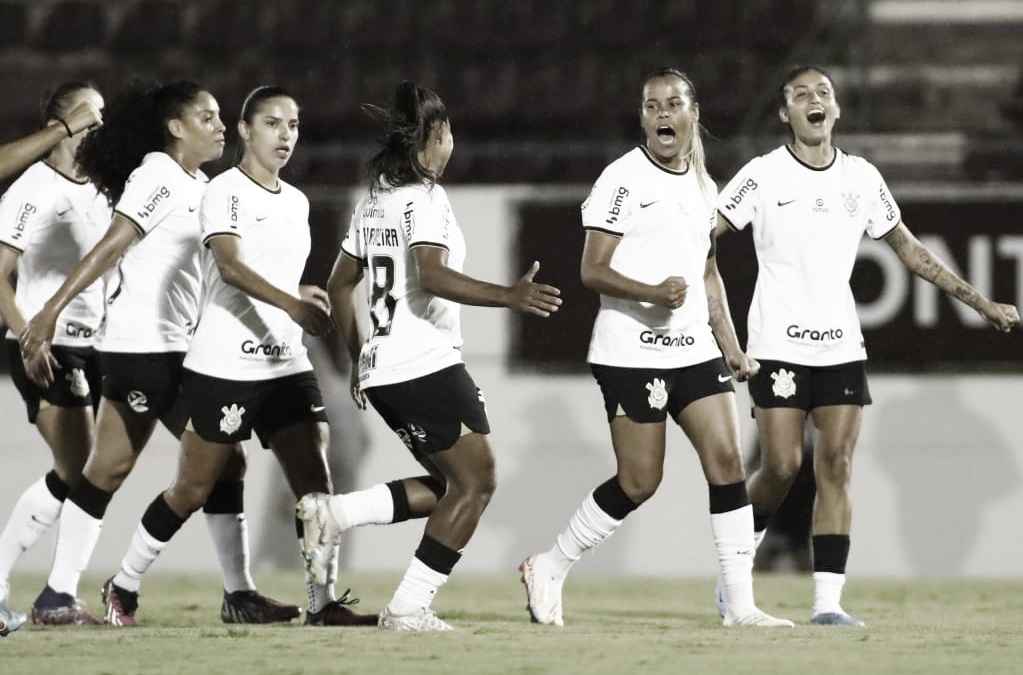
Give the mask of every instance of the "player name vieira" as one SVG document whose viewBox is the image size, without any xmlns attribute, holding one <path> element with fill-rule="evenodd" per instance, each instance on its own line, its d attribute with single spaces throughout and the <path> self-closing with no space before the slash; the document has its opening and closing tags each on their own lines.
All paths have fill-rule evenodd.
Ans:
<svg viewBox="0 0 1023 675">
<path fill-rule="evenodd" d="M 398 230 L 394 228 L 363 227 L 363 238 L 366 246 L 399 246 Z"/>
</svg>

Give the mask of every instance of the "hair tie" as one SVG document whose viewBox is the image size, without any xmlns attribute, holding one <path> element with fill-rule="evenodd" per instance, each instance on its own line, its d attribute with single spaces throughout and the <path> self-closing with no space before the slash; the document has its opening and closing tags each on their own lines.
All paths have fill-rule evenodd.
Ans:
<svg viewBox="0 0 1023 675">
<path fill-rule="evenodd" d="M 60 117 L 56 117 L 56 120 L 60 122 L 64 127 L 66 131 L 69 138 L 74 135 L 69 125 L 64 119 Z"/>
</svg>

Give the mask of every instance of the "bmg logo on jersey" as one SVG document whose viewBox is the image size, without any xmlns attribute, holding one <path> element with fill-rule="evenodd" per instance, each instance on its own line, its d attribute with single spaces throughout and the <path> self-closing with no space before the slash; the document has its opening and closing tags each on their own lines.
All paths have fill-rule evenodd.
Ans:
<svg viewBox="0 0 1023 675">
<path fill-rule="evenodd" d="M 727 210 L 735 210 L 741 203 L 746 196 L 759 187 L 757 182 L 752 178 L 748 178 L 729 199 L 729 203 L 725 205 Z"/>
<path fill-rule="evenodd" d="M 159 204 L 171 196 L 169 188 L 165 186 L 161 186 L 151 194 L 144 205 L 137 211 L 137 215 L 141 218 L 146 218 L 156 211 Z"/>
<path fill-rule="evenodd" d="M 672 335 L 668 333 L 660 333 L 650 330 L 644 330 L 639 336 L 640 341 L 644 348 L 686 348 L 695 345 L 695 338 L 680 333 L 676 335 Z"/>
<path fill-rule="evenodd" d="M 793 340 L 815 342 L 830 342 L 842 340 L 844 336 L 844 331 L 840 328 L 830 328 L 822 330 L 810 329 L 805 329 L 795 324 L 787 326 L 786 332 L 787 336 Z"/>
<path fill-rule="evenodd" d="M 261 357 L 284 360 L 292 357 L 292 348 L 286 342 L 278 343 L 258 343 L 252 340 L 246 339 L 241 345 L 241 353 L 250 358 L 256 357 L 257 358 Z"/>
<path fill-rule="evenodd" d="M 403 224 L 406 236 L 406 240 L 410 240 L 414 226 L 415 217 L 414 214 L 414 201 L 408 201 L 405 206 L 405 210 L 403 213 Z"/>
<path fill-rule="evenodd" d="M 230 218 L 233 224 L 232 227 L 236 228 L 239 217 L 239 205 L 240 201 L 237 195 L 231 195 L 230 212 Z"/>
<path fill-rule="evenodd" d="M 887 221 L 890 222 L 894 221 L 896 217 L 894 204 L 890 197 L 889 197 L 884 185 L 879 188 L 879 199 L 885 211 Z"/>
<path fill-rule="evenodd" d="M 12 237 L 15 240 L 20 239 L 24 232 L 28 221 L 37 211 L 37 207 L 30 203 L 26 202 L 22 207 L 19 213 L 15 226 L 15 231 Z"/>
<path fill-rule="evenodd" d="M 605 221 L 608 225 L 614 225 L 617 221 L 622 212 L 622 208 L 626 199 L 629 194 L 629 190 L 623 186 L 619 186 L 612 199 L 609 206 L 607 217 Z"/>
</svg>

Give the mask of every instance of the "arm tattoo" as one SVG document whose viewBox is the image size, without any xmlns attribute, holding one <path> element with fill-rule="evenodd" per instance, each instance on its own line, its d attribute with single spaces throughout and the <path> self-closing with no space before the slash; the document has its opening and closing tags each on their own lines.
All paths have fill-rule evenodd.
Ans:
<svg viewBox="0 0 1023 675">
<path fill-rule="evenodd" d="M 983 296 L 972 286 L 952 271 L 946 264 L 936 257 L 920 242 L 896 230 L 887 240 L 909 269 L 920 277 L 929 281 L 946 293 L 958 299 L 979 312 L 982 305 Z"/>
</svg>

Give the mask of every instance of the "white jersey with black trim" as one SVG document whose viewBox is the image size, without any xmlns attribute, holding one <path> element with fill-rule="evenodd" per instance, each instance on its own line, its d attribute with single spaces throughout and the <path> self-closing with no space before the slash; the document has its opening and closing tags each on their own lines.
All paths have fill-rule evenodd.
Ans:
<svg viewBox="0 0 1023 675">
<path fill-rule="evenodd" d="M 91 182 L 74 180 L 41 161 L 30 166 L 10 187 L 0 201 L 0 243 L 18 251 L 16 303 L 26 320 L 34 316 L 65 281 L 68 273 L 102 237 L 110 223 L 111 210 L 107 201 Z M 98 279 L 73 299 L 58 316 L 53 344 L 74 347 L 90 347 L 103 319 L 103 279 Z M 17 339 L 9 329 L 6 338 Z"/>
<path fill-rule="evenodd" d="M 224 281 L 209 245 L 210 239 L 219 236 L 234 236 L 240 238 L 241 260 L 274 287 L 298 297 L 300 282 L 310 250 L 309 201 L 300 190 L 282 181 L 277 191 L 268 190 L 236 167 L 219 175 L 209 183 L 201 205 L 203 290 L 200 318 L 184 362 L 186 368 L 212 377 L 240 381 L 268 380 L 313 370 L 302 341 L 303 331 L 285 311 L 252 297 Z"/>
<path fill-rule="evenodd" d="M 684 304 L 676 309 L 601 294 L 599 311 L 595 320 L 587 360 L 594 364 L 639 368 L 679 368 L 707 361 L 722 355 L 710 329 L 706 292 L 703 279 L 713 231 L 716 187 L 709 179 L 704 189 L 693 171 L 672 171 L 656 163 L 645 148 L 637 147 L 613 162 L 604 169 L 581 208 L 583 228 L 621 237 L 610 262 L 612 269 L 629 278 L 647 284 L 655 285 L 672 276 L 683 277 L 689 287 Z"/>
<path fill-rule="evenodd" d="M 209 180 L 200 170 L 193 176 L 165 152 L 152 152 L 145 156 L 140 166 L 133 171 L 114 210 L 136 226 L 139 237 L 122 256 L 108 292 L 106 323 L 97 346 L 100 351 L 127 353 L 154 353 L 186 351 L 197 320 L 201 285 L 199 261 L 200 237 L 199 207 Z"/>
<path fill-rule="evenodd" d="M 865 232 L 877 240 L 885 236 L 901 222 L 900 210 L 879 172 L 870 162 L 837 149 L 831 165 L 818 169 L 800 161 L 786 145 L 748 162 L 719 194 L 718 212 L 737 230 L 752 224 L 759 272 L 748 318 L 748 353 L 755 358 L 779 360 L 810 366 L 824 366 L 867 359 L 854 297 L 849 283 L 859 243 Z"/>
<path fill-rule="evenodd" d="M 446 193 L 440 185 L 415 184 L 394 188 L 380 187 L 366 195 L 355 208 L 349 229 L 341 246 L 342 253 L 358 259 L 366 268 L 373 333 L 363 346 L 359 361 L 360 382 L 365 388 L 412 380 L 461 362 L 460 304 L 429 294 L 420 285 L 414 249 L 420 246 L 434 246 L 447 250 L 447 267 L 462 272 L 466 250 L 464 237 L 456 221 Z"/>
</svg>

